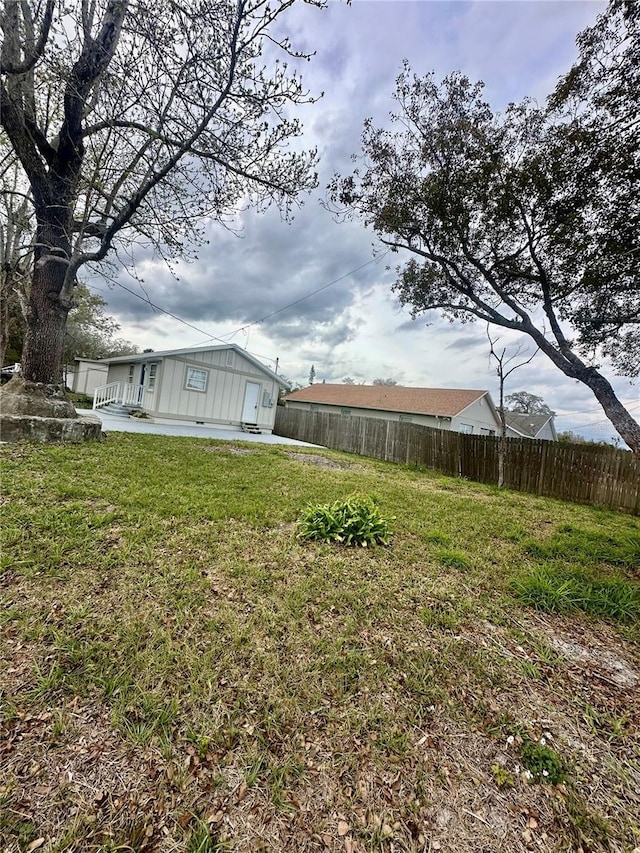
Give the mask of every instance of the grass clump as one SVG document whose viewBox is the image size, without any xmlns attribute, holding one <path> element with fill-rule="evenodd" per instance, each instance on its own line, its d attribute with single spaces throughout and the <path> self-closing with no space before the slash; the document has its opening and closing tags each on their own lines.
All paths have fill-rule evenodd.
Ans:
<svg viewBox="0 0 640 853">
<path fill-rule="evenodd" d="M 640 619 L 640 587 L 624 577 L 616 576 L 599 579 L 580 569 L 567 570 L 549 563 L 513 581 L 513 587 L 518 597 L 522 602 L 539 610 L 552 613 L 568 613 L 579 610 L 594 615 L 622 622 L 630 622 Z"/>
<path fill-rule="evenodd" d="M 383 517 L 374 498 L 356 494 L 329 504 L 311 505 L 304 510 L 298 521 L 298 537 L 303 540 L 317 540 L 326 542 L 365 547 L 373 545 L 388 545 L 391 537 L 390 519 Z"/>
<path fill-rule="evenodd" d="M 442 566 L 464 570 L 471 568 L 471 564 L 466 554 L 462 551 L 450 549 L 442 549 L 438 551 L 436 555 Z"/>
<path fill-rule="evenodd" d="M 546 560 L 570 561 L 587 565 L 595 561 L 608 563 L 628 570 L 640 568 L 640 534 L 634 530 L 620 532 L 615 536 L 599 531 L 584 529 L 568 524 L 561 526 L 553 535 L 543 542 L 532 540 L 525 543 L 525 551 L 532 556 Z"/>
</svg>

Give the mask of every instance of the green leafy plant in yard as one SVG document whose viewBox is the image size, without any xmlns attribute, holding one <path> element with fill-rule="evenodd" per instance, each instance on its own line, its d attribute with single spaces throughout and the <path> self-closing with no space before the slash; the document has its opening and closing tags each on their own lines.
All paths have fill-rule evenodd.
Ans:
<svg viewBox="0 0 640 853">
<path fill-rule="evenodd" d="M 525 767 L 531 775 L 533 781 L 554 785 L 565 780 L 566 776 L 565 766 L 560 757 L 553 749 L 541 743 L 535 742 L 525 735 L 520 751 L 520 756 Z"/>
<path fill-rule="evenodd" d="M 369 496 L 356 494 L 330 504 L 310 505 L 304 510 L 298 521 L 298 537 L 303 540 L 317 540 L 355 546 L 388 545 L 391 538 L 390 522 L 392 518 L 388 519 L 382 516 L 375 500 Z"/>
<path fill-rule="evenodd" d="M 640 618 L 640 586 L 624 577 L 616 576 L 599 579 L 580 569 L 567 569 L 551 564 L 546 564 L 514 580 L 513 587 L 521 601 L 540 610 L 553 613 L 567 613 L 578 610 L 623 622 L 630 622 Z"/>
<path fill-rule="evenodd" d="M 494 764 L 491 769 L 495 781 L 499 788 L 511 788 L 515 786 L 515 780 L 513 774 L 509 772 L 506 768 L 498 764 Z"/>
</svg>

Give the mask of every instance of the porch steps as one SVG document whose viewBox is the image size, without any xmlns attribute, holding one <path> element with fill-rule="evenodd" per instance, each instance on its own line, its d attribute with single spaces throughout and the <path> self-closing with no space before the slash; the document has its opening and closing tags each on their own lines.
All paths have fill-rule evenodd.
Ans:
<svg viewBox="0 0 640 853">
<path fill-rule="evenodd" d="M 121 404 L 113 402 L 111 402 L 106 405 L 99 408 L 100 410 L 114 417 L 128 418 L 131 411 L 139 407 L 134 406 L 125 406 Z"/>
<path fill-rule="evenodd" d="M 262 434 L 261 430 L 256 423 L 241 422 L 241 428 L 243 432 L 254 434 Z"/>
</svg>

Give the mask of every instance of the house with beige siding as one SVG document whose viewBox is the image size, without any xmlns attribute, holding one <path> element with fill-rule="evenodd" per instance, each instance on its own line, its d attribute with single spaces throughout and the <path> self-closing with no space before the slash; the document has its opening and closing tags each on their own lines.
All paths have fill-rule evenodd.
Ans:
<svg viewBox="0 0 640 853">
<path fill-rule="evenodd" d="M 500 434 L 500 419 L 489 392 L 484 390 L 426 388 L 395 386 L 377 386 L 318 383 L 292 393 L 285 398 L 285 405 L 289 408 L 310 411 L 338 413 L 343 417 L 359 416 L 414 423 L 430 427 L 472 434 L 495 435 Z"/>
<path fill-rule="evenodd" d="M 104 384 L 94 390 L 94 409 L 108 407 L 127 412 L 137 410 L 156 422 L 169 423 L 180 421 L 226 428 L 270 433 L 273 429 L 277 401 L 280 388 L 288 389 L 288 382 L 238 346 L 232 344 L 142 353 L 104 359 L 102 363 L 109 366 Z"/>
<path fill-rule="evenodd" d="M 75 393 L 91 396 L 96 388 L 106 383 L 108 372 L 108 364 L 103 360 L 80 358 L 76 358 L 73 371 L 73 379 L 71 385 L 71 390 Z"/>
</svg>

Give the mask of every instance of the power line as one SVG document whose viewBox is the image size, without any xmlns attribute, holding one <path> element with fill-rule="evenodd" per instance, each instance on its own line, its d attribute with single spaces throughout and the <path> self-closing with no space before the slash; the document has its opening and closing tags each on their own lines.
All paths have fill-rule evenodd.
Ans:
<svg viewBox="0 0 640 853">
<path fill-rule="evenodd" d="M 240 331 L 245 331 L 251 327 L 264 321 L 284 311 L 329 288 L 363 269 L 373 263 L 376 263 L 388 255 L 388 251 L 378 258 L 373 258 L 330 282 L 314 290 L 286 305 L 262 317 L 240 327 L 225 337 L 232 337 Z"/>
<path fill-rule="evenodd" d="M 276 310 L 260 318 L 243 325 L 234 331 L 224 335 L 224 338 L 210 333 L 185 320 L 174 313 L 152 302 L 148 296 L 143 296 L 115 279 L 110 279 L 114 284 L 147 304 L 152 308 L 166 315 L 205 336 L 204 344 L 214 339 L 223 344 L 229 344 L 229 339 L 237 334 L 276 315 L 335 285 L 373 263 L 377 262 L 385 257 L 389 252 L 385 252 L 380 258 L 373 258 L 330 282 L 312 291 Z M 267 356 L 254 353 L 250 353 L 271 360 L 276 360 L 271 356 Z"/>
<path fill-rule="evenodd" d="M 596 409 L 590 410 L 584 410 L 557 414 L 554 416 L 556 419 L 568 417 L 576 415 L 583 415 L 598 414 L 600 410 Z M 632 406 L 624 406 L 629 411 L 634 411 L 640 408 L 640 403 Z"/>
</svg>

